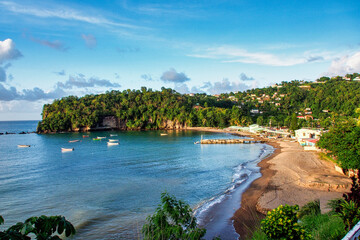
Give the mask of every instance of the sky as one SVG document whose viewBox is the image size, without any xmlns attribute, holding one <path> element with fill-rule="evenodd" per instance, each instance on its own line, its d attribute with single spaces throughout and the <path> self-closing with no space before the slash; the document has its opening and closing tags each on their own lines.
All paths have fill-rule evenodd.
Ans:
<svg viewBox="0 0 360 240">
<path fill-rule="evenodd" d="M 182 1 L 78 0 L 45 1 L 39 0 L 0 0 L 0 120 L 40 120 L 43 105 L 57 99 L 71 95 L 81 96 L 114 90 L 139 89 L 143 86 L 157 90 L 163 87 L 172 88 L 181 93 L 203 93 L 212 94 L 241 91 L 258 87 L 264 87 L 284 81 L 299 80 L 313 81 L 322 76 L 337 76 L 360 71 L 360 0 L 330 0 L 326 1 L 312 0 L 203 0 Z"/>
</svg>

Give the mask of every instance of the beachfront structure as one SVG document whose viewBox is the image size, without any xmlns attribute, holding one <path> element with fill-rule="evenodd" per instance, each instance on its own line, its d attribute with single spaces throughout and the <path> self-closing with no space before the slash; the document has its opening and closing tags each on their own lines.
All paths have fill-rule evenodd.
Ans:
<svg viewBox="0 0 360 240">
<path fill-rule="evenodd" d="M 295 130 L 295 137 L 299 142 L 302 139 L 310 138 L 313 139 L 320 139 L 321 134 L 321 130 L 315 129 L 306 128 L 302 128 L 302 129 Z"/>
<path fill-rule="evenodd" d="M 322 131 L 317 129 L 302 128 L 302 129 L 295 130 L 295 137 L 299 144 L 304 147 L 304 150 L 313 150 L 317 151 L 319 150 L 316 146 L 316 142 L 319 141 Z"/>
</svg>

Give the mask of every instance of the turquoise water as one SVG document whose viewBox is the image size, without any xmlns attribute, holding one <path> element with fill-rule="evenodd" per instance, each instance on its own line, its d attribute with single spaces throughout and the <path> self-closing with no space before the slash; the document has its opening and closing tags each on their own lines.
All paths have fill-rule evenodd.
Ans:
<svg viewBox="0 0 360 240">
<path fill-rule="evenodd" d="M 240 145 L 195 145 L 194 142 L 200 140 L 202 134 L 204 138 L 235 138 L 231 135 L 191 131 L 168 131 L 166 136 L 159 136 L 164 131 L 128 132 L 90 132 L 88 138 L 83 138 L 83 133 L 50 134 L 46 135 L 30 134 L 0 135 L 0 213 L 5 219 L 5 227 L 31 216 L 45 215 L 63 215 L 75 225 L 78 231 L 74 239 L 140 239 L 141 226 L 148 215 L 154 212 L 160 201 L 160 194 L 165 191 L 185 201 L 196 209 L 200 224 L 214 230 L 215 226 L 209 225 L 211 210 L 238 189 L 242 188 L 258 175 L 258 169 L 254 166 L 259 159 L 271 151 L 269 146 L 262 144 Z M 11 131 L 11 132 L 34 131 L 38 122 L 0 122 L 0 132 Z M 107 146 L 106 141 L 110 138 L 110 134 L 118 134 L 112 139 L 119 139 L 120 144 L 116 146 Z M 61 147 L 74 148 L 74 151 L 62 153 Z M 31 148 L 18 148 L 17 144 L 29 144 Z M 101 141 L 93 141 L 96 136 L 108 137 Z M 77 139 L 81 142 L 69 143 L 68 141 Z M 221 232 L 221 228 L 214 231 Z"/>
</svg>

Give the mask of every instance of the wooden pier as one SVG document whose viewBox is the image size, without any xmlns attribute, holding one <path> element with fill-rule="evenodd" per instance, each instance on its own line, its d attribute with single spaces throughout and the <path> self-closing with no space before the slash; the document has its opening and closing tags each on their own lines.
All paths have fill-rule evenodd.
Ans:
<svg viewBox="0 0 360 240">
<path fill-rule="evenodd" d="M 264 140 L 246 139 L 202 139 L 201 141 L 197 142 L 194 143 L 197 144 L 233 144 L 249 144 L 258 143 L 262 143 L 266 142 Z"/>
</svg>

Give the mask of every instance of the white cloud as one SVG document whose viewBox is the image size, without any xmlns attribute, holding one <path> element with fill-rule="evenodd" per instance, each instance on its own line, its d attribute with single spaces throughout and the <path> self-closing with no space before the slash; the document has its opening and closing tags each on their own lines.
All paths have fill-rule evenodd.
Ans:
<svg viewBox="0 0 360 240">
<path fill-rule="evenodd" d="M 91 16 L 83 13 L 75 9 L 70 8 L 63 6 L 54 6 L 54 8 L 41 8 L 28 5 L 21 4 L 21 5 L 13 2 L 7 1 L 2 1 L 0 4 L 9 11 L 14 13 L 30 15 L 42 18 L 57 18 L 67 20 L 73 20 L 87 23 L 91 24 L 102 25 L 106 25 L 110 26 L 127 28 L 132 29 L 141 28 L 134 25 L 112 21 L 104 17 L 100 16 Z"/>
<path fill-rule="evenodd" d="M 245 73 L 241 73 L 239 77 L 241 79 L 239 80 L 246 81 L 252 81 L 255 79 L 252 77 L 248 77 Z"/>
<path fill-rule="evenodd" d="M 117 83 L 113 83 L 108 80 L 104 79 L 100 79 L 96 77 L 91 77 L 87 79 L 86 79 L 85 75 L 81 74 L 76 75 L 78 76 L 69 76 L 69 78 L 65 83 L 59 82 L 56 84 L 57 88 L 66 89 L 71 89 L 74 87 L 78 88 L 97 87 L 121 87 L 121 85 Z"/>
<path fill-rule="evenodd" d="M 184 83 L 177 83 L 179 84 L 175 84 L 174 90 L 175 90 L 180 93 L 185 94 L 190 93 L 188 86 Z"/>
<path fill-rule="evenodd" d="M 248 51 L 248 50 L 232 46 L 224 46 L 214 47 L 197 50 L 192 54 L 190 54 L 187 56 L 199 58 L 217 59 L 225 63 L 243 63 L 263 65 L 276 66 L 292 66 L 305 63 L 323 61 L 328 60 L 332 58 L 334 54 L 327 52 L 310 51 L 306 51 L 302 53 L 289 55 L 288 53 L 279 54 L 275 54 L 266 52 L 262 52 Z"/>
<path fill-rule="evenodd" d="M 348 73 L 360 72 L 360 51 L 350 55 L 346 55 L 336 59 L 332 61 L 332 62 L 329 69 L 328 70 L 324 75 L 332 76 L 337 75 L 343 76 Z"/>
<path fill-rule="evenodd" d="M 165 82 L 183 83 L 184 82 L 189 81 L 190 79 L 186 74 L 181 72 L 177 72 L 174 68 L 170 68 L 169 70 L 164 72 L 161 77 L 160 79 Z"/>
<path fill-rule="evenodd" d="M 14 87 L 10 87 L 9 89 L 5 88 L 1 83 L 0 86 L 0 101 L 24 100 L 31 101 L 35 101 L 43 99 L 53 99 L 57 98 L 62 97 L 66 94 L 62 89 L 58 88 L 48 92 L 36 87 L 32 89 L 24 89 L 21 91 L 16 91 L 18 90 Z"/>
<path fill-rule="evenodd" d="M 16 59 L 23 56 L 22 55 L 21 52 L 15 48 L 15 43 L 11 40 L 13 39 L 7 39 L 3 41 L 0 41 L 0 64 L 4 63 L 4 62 Z"/>
<path fill-rule="evenodd" d="M 211 94 L 216 94 L 233 92 L 242 91 L 246 90 L 250 88 L 248 85 L 241 82 L 231 82 L 226 78 L 224 78 L 221 82 L 217 82 L 213 83 L 207 82 L 205 83 L 206 91 Z M 203 88 L 205 87 L 200 87 Z"/>
</svg>

